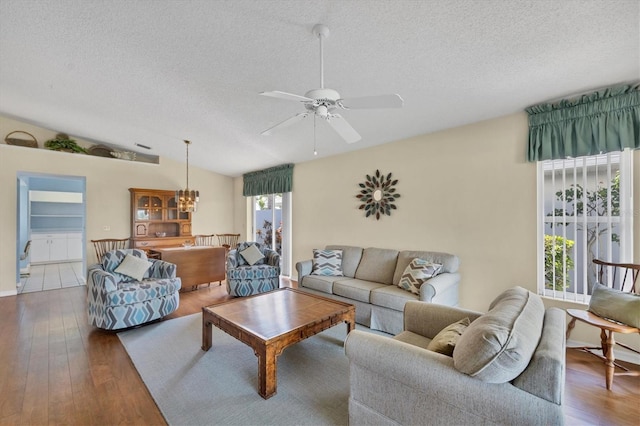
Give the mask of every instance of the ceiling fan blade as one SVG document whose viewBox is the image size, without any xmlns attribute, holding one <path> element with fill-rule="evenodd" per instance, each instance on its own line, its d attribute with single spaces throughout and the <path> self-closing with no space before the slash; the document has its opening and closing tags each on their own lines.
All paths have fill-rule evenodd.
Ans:
<svg viewBox="0 0 640 426">
<path fill-rule="evenodd" d="M 371 96 L 346 99 L 342 99 L 338 101 L 339 106 L 345 109 L 356 109 L 379 108 L 401 108 L 404 102 L 400 95 L 396 94 L 389 94 L 387 95 Z"/>
<path fill-rule="evenodd" d="M 296 101 L 305 102 L 313 101 L 315 100 L 307 97 L 279 91 L 271 91 L 267 92 L 261 92 L 260 95 L 272 97 L 287 100 L 292 100 Z"/>
<path fill-rule="evenodd" d="M 287 127 L 307 117 L 309 113 L 305 111 L 304 113 L 300 113 L 277 124 L 271 128 L 267 129 L 260 134 L 265 135 L 270 135 L 273 131 L 278 130 L 282 128 Z"/>
<path fill-rule="evenodd" d="M 361 136 L 357 132 L 343 117 L 338 114 L 332 114 L 327 120 L 328 124 L 348 143 L 353 143 L 361 140 Z"/>
</svg>

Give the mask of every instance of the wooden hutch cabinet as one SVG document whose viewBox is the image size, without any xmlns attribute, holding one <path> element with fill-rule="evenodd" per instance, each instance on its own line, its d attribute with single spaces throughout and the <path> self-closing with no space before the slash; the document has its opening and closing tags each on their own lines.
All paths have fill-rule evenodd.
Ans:
<svg viewBox="0 0 640 426">
<path fill-rule="evenodd" d="M 186 242 L 194 243 L 192 232 L 191 213 L 178 211 L 177 204 L 175 200 L 175 191 L 134 188 L 130 188 L 131 202 L 131 232 L 132 248 L 148 249 L 179 246 Z"/>
</svg>

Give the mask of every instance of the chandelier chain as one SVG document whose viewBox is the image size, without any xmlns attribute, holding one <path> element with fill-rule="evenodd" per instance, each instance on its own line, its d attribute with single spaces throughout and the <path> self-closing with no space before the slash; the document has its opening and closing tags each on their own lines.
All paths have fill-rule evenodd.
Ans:
<svg viewBox="0 0 640 426">
<path fill-rule="evenodd" d="M 189 146 L 190 142 L 186 140 L 185 139 L 186 151 L 186 189 L 189 190 Z"/>
</svg>

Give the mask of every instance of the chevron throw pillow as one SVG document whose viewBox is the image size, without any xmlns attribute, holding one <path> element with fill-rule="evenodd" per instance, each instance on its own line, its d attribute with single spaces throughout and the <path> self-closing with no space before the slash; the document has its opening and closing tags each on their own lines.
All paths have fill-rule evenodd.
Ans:
<svg viewBox="0 0 640 426">
<path fill-rule="evenodd" d="M 405 269 L 397 286 L 418 295 L 420 294 L 420 287 L 425 281 L 437 275 L 442 270 L 442 265 L 433 263 L 419 258 L 415 258 L 411 262 Z"/>
<path fill-rule="evenodd" d="M 313 249 L 312 272 L 310 273 L 314 275 L 335 276 L 343 276 L 342 263 L 342 250 L 333 250 Z"/>
</svg>

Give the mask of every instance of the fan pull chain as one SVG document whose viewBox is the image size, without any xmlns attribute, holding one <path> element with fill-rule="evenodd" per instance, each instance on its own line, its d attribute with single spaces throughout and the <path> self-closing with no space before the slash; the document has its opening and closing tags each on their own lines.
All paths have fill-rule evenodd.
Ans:
<svg viewBox="0 0 640 426">
<path fill-rule="evenodd" d="M 314 153 L 313 151 L 314 156 L 317 156 L 316 143 L 316 115 L 314 114 L 314 149 Z"/>
</svg>

